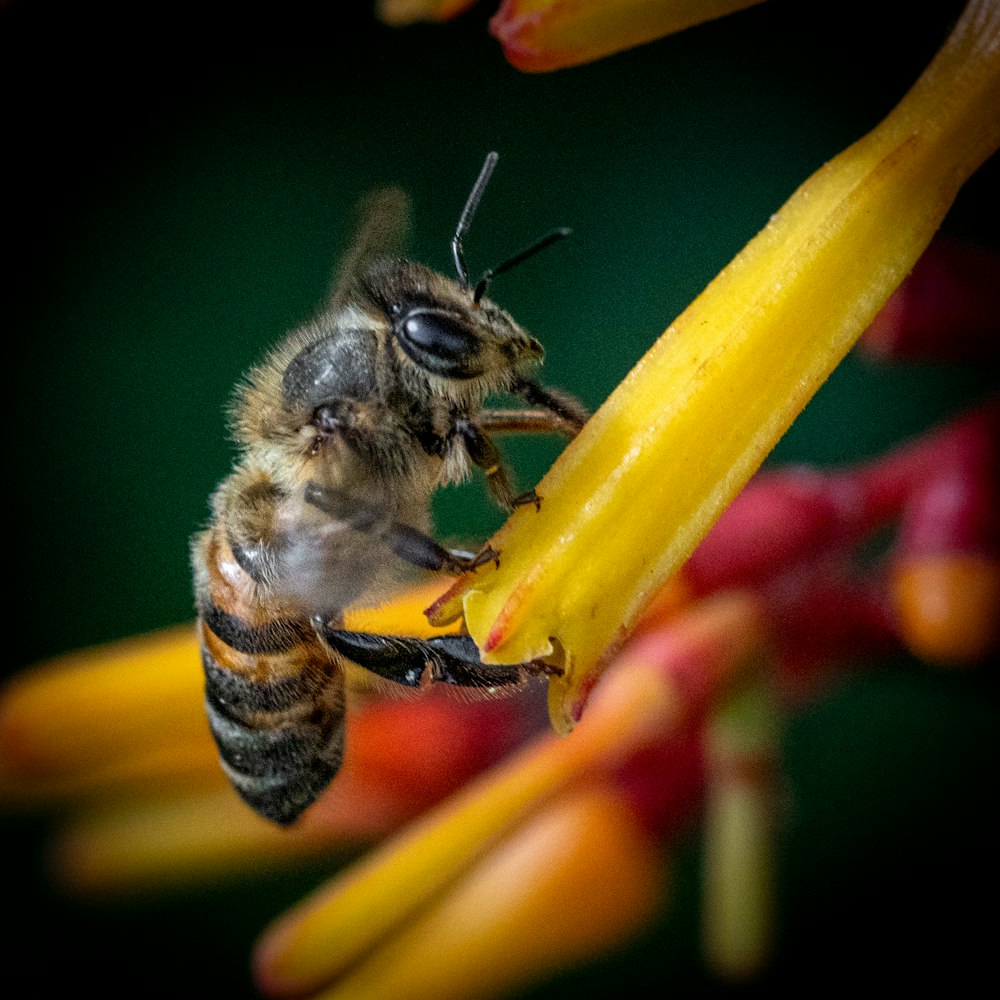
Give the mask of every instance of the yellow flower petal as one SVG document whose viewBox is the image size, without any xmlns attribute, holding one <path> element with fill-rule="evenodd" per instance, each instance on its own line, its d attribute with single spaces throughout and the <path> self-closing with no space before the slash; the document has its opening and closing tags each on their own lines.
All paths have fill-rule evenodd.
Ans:
<svg viewBox="0 0 1000 1000">
<path fill-rule="evenodd" d="M 462 603 L 468 628 L 489 662 L 508 663 L 548 657 L 563 663 L 565 675 L 550 682 L 552 722 L 559 733 L 570 730 L 606 654 L 634 623 L 656 587 L 677 570 L 851 346 L 923 251 L 965 180 L 1000 144 L 1000 1 L 973 0 L 932 64 L 885 121 L 807 180 L 766 227 L 669 328 L 569 446 L 537 487 L 543 504 L 518 510 L 490 542 L 501 554 L 501 568 L 481 567 L 438 605 L 435 620 L 443 620 Z"/>
<path fill-rule="evenodd" d="M 287 831 L 255 815 L 227 786 L 214 792 L 145 802 L 129 799 L 117 805 L 89 811 L 73 818 L 63 827 L 51 849 L 53 874 L 62 887 L 93 895 L 118 895 L 134 892 L 144 893 L 163 885 L 217 879 L 221 876 L 273 869 L 300 855 L 306 855 L 329 845 L 331 838 L 306 825 Z"/>
<path fill-rule="evenodd" d="M 501 42 L 507 58 L 516 68 L 527 71 L 546 71 L 586 63 L 756 4 L 762 0 L 505 0 L 490 24 L 491 33 Z"/>
<path fill-rule="evenodd" d="M 174 781 L 188 774 L 200 785 L 208 774 L 221 774 L 203 709 L 203 678 L 196 631 L 190 624 L 62 655 L 17 674 L 0 691 L 0 797 L 24 801 L 104 790 L 124 790 L 138 782 L 155 788 L 159 779 Z M 431 627 L 422 611 L 446 584 L 434 579 L 408 589 L 377 609 L 351 609 L 346 616 L 346 627 L 361 631 L 423 636 L 452 630 Z"/>
<path fill-rule="evenodd" d="M 374 997 L 391 997 L 395 1000 L 473 1000 L 499 997 L 578 961 L 609 952 L 629 939 L 651 920 L 665 896 L 667 871 L 660 850 L 624 803 L 600 786 L 577 791 L 557 799 L 472 868 L 460 885 L 441 902 L 419 916 L 318 1000 L 369 1000 Z"/>
<path fill-rule="evenodd" d="M 167 743 L 188 742 L 208 735 L 202 708 L 202 680 L 197 640 L 192 625 L 63 655 L 17 675 L 7 684 L 0 701 L 0 774 L 6 779 L 20 781 L 60 779 L 76 776 L 137 754 L 141 755 Z"/>
<path fill-rule="evenodd" d="M 18 806 L 32 809 L 58 802 L 77 801 L 89 798 L 101 800 L 131 798 L 143 799 L 152 791 L 158 796 L 188 793 L 195 790 L 229 787 L 219 764 L 217 749 L 208 732 L 186 736 L 180 733 L 171 741 L 155 747 L 120 753 L 78 771 L 57 762 L 44 772 L 26 772 L 8 768 L 0 772 L 0 800 L 7 806 Z"/>
<path fill-rule="evenodd" d="M 586 718 L 569 741 L 548 735 L 486 774 L 281 917 L 260 939 L 255 962 L 261 986 L 274 995 L 300 994 L 320 987 L 348 971 L 360 958 L 400 931 L 419 911 L 450 890 L 476 860 L 570 784 L 613 767 L 646 741 L 669 734 L 695 702 L 718 690 L 736 671 L 750 662 L 764 639 L 765 627 L 755 600 L 746 593 L 720 594 L 679 615 L 666 635 L 655 641 L 652 634 L 627 649 L 595 697 Z"/>
</svg>

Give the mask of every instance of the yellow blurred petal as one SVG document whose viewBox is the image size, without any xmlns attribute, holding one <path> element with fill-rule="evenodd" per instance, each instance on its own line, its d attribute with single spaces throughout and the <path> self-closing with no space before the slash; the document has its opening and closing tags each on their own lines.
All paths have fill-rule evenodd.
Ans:
<svg viewBox="0 0 1000 1000">
<path fill-rule="evenodd" d="M 970 4 L 931 66 L 883 123 L 808 179 L 764 229 L 669 328 L 569 446 L 537 487 L 544 503 L 516 511 L 490 543 L 501 553 L 499 570 L 487 565 L 461 583 L 466 623 L 487 661 L 507 663 L 547 657 L 563 664 L 566 673 L 552 682 L 553 725 L 567 732 L 604 654 L 634 623 L 655 589 L 680 566 L 865 328 L 923 251 L 965 180 L 1000 143 L 1000 1 L 978 0 Z"/>
<path fill-rule="evenodd" d="M 352 849 L 372 841 L 396 826 L 401 818 L 398 810 L 385 810 L 377 801 L 367 810 L 355 796 L 324 802 L 323 808 L 311 811 L 292 828 L 281 828 L 257 815 L 226 785 L 214 791 L 144 801 L 129 799 L 110 806 L 89 810 L 65 822 L 50 851 L 54 876 L 63 887 L 91 895 L 124 895 L 195 883 L 217 883 L 219 879 L 282 869 L 302 859 Z"/>
<path fill-rule="evenodd" d="M 147 787 L 156 787 L 158 779 L 180 777 L 188 768 L 199 782 L 207 767 L 219 769 L 204 713 L 203 679 L 198 641 L 192 624 L 72 652 L 26 669 L 0 689 L 0 797 L 24 801 L 126 787 L 144 774 Z M 348 629 L 421 636 L 455 630 L 434 628 L 422 612 L 448 583 L 436 579 L 407 589 L 377 609 L 350 609 L 345 618 Z"/>
<path fill-rule="evenodd" d="M 212 793 L 145 803 L 128 800 L 115 807 L 90 811 L 67 822 L 51 850 L 54 876 L 62 886 L 86 893 L 117 894 L 127 891 L 146 891 L 164 882 L 184 882 L 213 877 L 242 868 L 249 872 L 261 867 L 268 848 L 275 854 L 288 852 L 288 833 L 254 815 L 227 787 Z"/>
<path fill-rule="evenodd" d="M 228 786 L 219 764 L 217 748 L 207 731 L 190 737 L 180 735 L 173 741 L 151 749 L 96 762 L 89 768 L 72 772 L 60 768 L 41 773 L 0 772 L 0 798 L 6 806 L 14 805 L 32 807 L 87 798 L 103 799 L 142 798 L 150 794 L 163 795 Z"/>
<path fill-rule="evenodd" d="M 548 736 L 475 782 L 412 825 L 397 838 L 369 854 L 327 886 L 284 915 L 265 932 L 258 945 L 255 963 L 260 981 L 268 992 L 280 995 L 301 993 L 329 982 L 402 925 L 464 873 L 471 864 L 533 810 L 564 788 L 568 782 L 598 766 L 610 766 L 652 731 L 667 727 L 679 708 L 657 671 L 638 661 L 612 676 L 571 742 Z"/>
<path fill-rule="evenodd" d="M 665 738 L 693 705 L 718 690 L 756 655 L 765 636 L 760 612 L 752 595 L 736 593 L 717 595 L 678 615 L 666 634 L 649 634 L 623 652 L 570 740 L 548 735 L 483 776 L 349 869 L 324 888 L 281 917 L 260 939 L 255 963 L 262 986 L 275 995 L 300 994 L 330 982 L 413 919 L 413 915 L 432 902 L 464 876 L 469 866 L 570 784 L 613 767 L 648 740 Z"/>
<path fill-rule="evenodd" d="M 197 640 L 193 626 L 184 626 L 67 654 L 27 670 L 8 681 L 0 699 L 0 776 L 20 780 L 66 778 L 166 743 L 186 742 L 208 733 L 203 711 L 202 680 Z"/>
<path fill-rule="evenodd" d="M 334 988 L 319 995 L 325 1000 L 369 1000 L 378 996 L 397 1000 L 492 1000 L 563 968 L 608 952 L 621 945 L 650 922 L 665 897 L 666 870 L 660 851 L 629 809 L 608 790 L 594 786 L 557 799 L 476 865 L 445 899 L 407 925 L 401 933 L 369 956 Z"/>
<path fill-rule="evenodd" d="M 356 631 L 368 631 L 377 633 L 423 637 L 457 630 L 457 625 L 446 627 L 433 626 L 428 622 L 423 610 L 448 587 L 448 579 L 439 577 L 415 584 L 403 590 L 381 605 L 371 608 L 351 607 L 345 613 L 345 628 Z"/>
<path fill-rule="evenodd" d="M 586 63 L 757 4 L 762 0 L 505 0 L 490 23 L 491 33 L 500 41 L 507 59 L 517 68 L 526 71 L 547 71 Z"/>
</svg>

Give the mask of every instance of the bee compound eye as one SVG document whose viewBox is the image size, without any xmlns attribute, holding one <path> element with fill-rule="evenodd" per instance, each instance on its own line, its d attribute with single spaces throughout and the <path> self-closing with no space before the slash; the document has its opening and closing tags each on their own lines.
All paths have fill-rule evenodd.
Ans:
<svg viewBox="0 0 1000 1000">
<path fill-rule="evenodd" d="M 471 377 L 481 372 L 476 361 L 479 351 L 477 337 L 455 318 L 444 312 L 427 310 L 410 310 L 395 326 L 400 345 L 415 362 L 434 373 L 456 377 Z"/>
</svg>

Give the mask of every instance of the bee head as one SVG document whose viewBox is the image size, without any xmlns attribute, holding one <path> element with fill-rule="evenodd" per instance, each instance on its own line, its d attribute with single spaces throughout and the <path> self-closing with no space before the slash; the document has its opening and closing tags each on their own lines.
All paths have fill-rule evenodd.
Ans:
<svg viewBox="0 0 1000 1000">
<path fill-rule="evenodd" d="M 457 282 L 410 262 L 383 261 L 371 268 L 366 289 L 385 312 L 391 325 L 393 340 L 400 352 L 434 389 L 449 397 L 470 397 L 508 388 L 522 381 L 543 358 L 542 346 L 504 311 L 484 296 L 494 277 L 516 266 L 571 232 L 563 227 L 552 231 L 494 267 L 486 270 L 474 287 L 470 282 L 463 251 L 463 240 L 498 160 L 498 153 L 490 152 L 468 197 L 452 239 L 452 250 L 457 276 Z"/>
<path fill-rule="evenodd" d="M 392 340 L 400 362 L 444 395 L 478 394 L 507 388 L 543 360 L 543 346 L 501 308 L 487 298 L 477 298 L 474 291 L 417 263 L 387 259 L 372 266 L 364 282 L 365 291 L 389 321 Z"/>
</svg>

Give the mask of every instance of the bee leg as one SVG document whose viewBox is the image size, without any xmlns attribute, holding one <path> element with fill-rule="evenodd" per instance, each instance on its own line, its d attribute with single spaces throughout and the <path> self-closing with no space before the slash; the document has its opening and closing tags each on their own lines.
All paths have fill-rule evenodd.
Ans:
<svg viewBox="0 0 1000 1000">
<path fill-rule="evenodd" d="M 352 662 L 386 679 L 405 686 L 418 687 L 429 681 L 463 687 L 492 688 L 520 685 L 528 675 L 547 674 L 556 669 L 539 661 L 510 665 L 487 665 L 482 663 L 478 649 L 470 635 L 453 634 L 423 638 L 392 636 L 343 630 L 317 620 L 316 625 L 325 641 L 336 651 Z"/>
<path fill-rule="evenodd" d="M 553 429 L 572 439 L 581 430 L 588 418 L 587 410 L 573 397 L 565 393 L 544 387 L 532 379 L 522 378 L 513 386 L 511 391 L 521 396 L 529 403 L 540 407 L 553 417 Z"/>
<path fill-rule="evenodd" d="M 464 417 L 457 417 L 454 422 L 452 433 L 461 439 L 472 462 L 484 471 L 487 487 L 495 502 L 501 507 L 507 510 L 512 510 L 520 504 L 537 501 L 537 496 L 532 493 L 515 496 L 512 479 L 499 449 L 494 442 L 479 425 Z"/>
<path fill-rule="evenodd" d="M 303 500 L 335 518 L 347 521 L 354 530 L 370 533 L 384 543 L 400 558 L 417 567 L 433 571 L 457 574 L 474 570 L 490 561 L 500 564 L 497 553 L 488 546 L 475 555 L 445 548 L 429 535 L 400 521 L 386 520 L 376 504 L 363 504 L 337 490 L 328 488 L 316 482 L 308 482 L 305 487 Z"/>
<path fill-rule="evenodd" d="M 572 438 L 578 429 L 577 420 L 573 421 L 571 427 L 568 421 L 559 417 L 550 410 L 538 408 L 489 408 L 481 411 L 477 417 L 477 422 L 482 430 L 492 434 L 559 434 Z M 579 405 L 574 403 L 580 409 L 581 419 L 585 419 L 585 415 Z"/>
<path fill-rule="evenodd" d="M 392 522 L 380 532 L 381 537 L 396 555 L 415 566 L 428 570 L 456 574 L 472 571 L 492 560 L 499 568 L 499 555 L 488 545 L 477 554 L 473 554 L 445 548 L 427 534 L 400 522 Z"/>
<path fill-rule="evenodd" d="M 304 491 L 304 501 L 339 520 L 346 520 L 354 530 L 370 533 L 383 542 L 401 559 L 422 569 L 456 574 L 471 571 L 491 561 L 499 563 L 497 553 L 488 546 L 475 555 L 445 548 L 429 535 L 400 521 L 385 520 L 377 505 L 365 505 L 339 491 L 325 487 L 315 482 L 308 482 Z"/>
<path fill-rule="evenodd" d="M 533 488 L 519 495 L 513 499 L 513 507 L 525 506 L 531 504 L 535 506 L 536 512 L 540 510 L 541 504 L 541 498 Z"/>
</svg>

